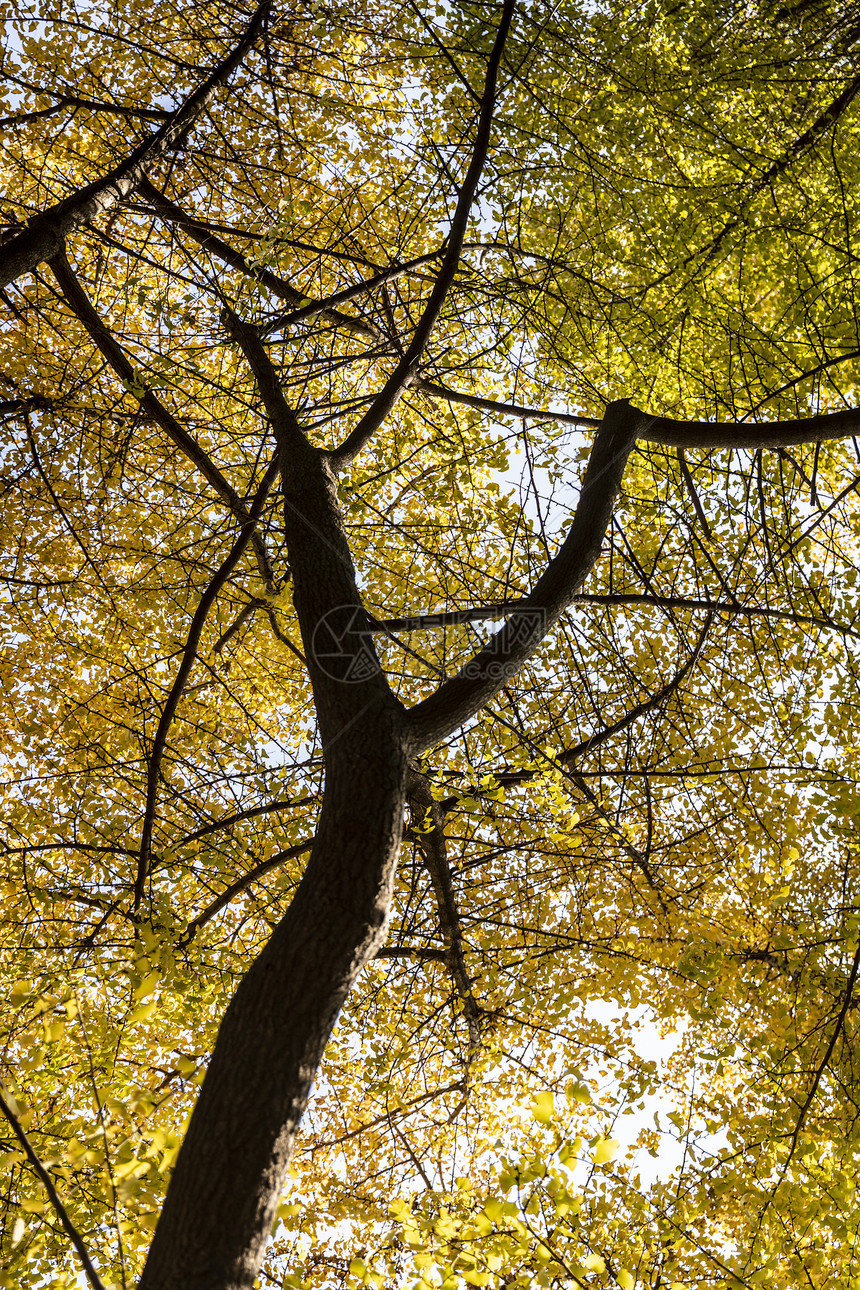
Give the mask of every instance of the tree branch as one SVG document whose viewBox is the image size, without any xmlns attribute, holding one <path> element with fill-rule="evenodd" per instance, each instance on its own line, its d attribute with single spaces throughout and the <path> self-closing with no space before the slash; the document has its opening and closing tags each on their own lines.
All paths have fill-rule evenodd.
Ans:
<svg viewBox="0 0 860 1290">
<path fill-rule="evenodd" d="M 712 533 L 687 462 L 684 448 L 678 447 L 677 454 L 681 476 L 707 541 L 712 541 Z"/>
<path fill-rule="evenodd" d="M 55 407 L 53 400 L 41 395 L 34 394 L 29 397 L 0 400 L 0 416 L 10 416 L 31 411 L 42 410 L 52 411 Z"/>
<path fill-rule="evenodd" d="M 683 269 L 700 257 L 704 257 L 699 271 L 713 258 L 726 237 L 742 223 L 749 207 L 758 195 L 785 173 L 796 160 L 827 130 L 835 125 L 860 91 L 860 76 L 854 78 L 818 117 L 806 131 L 792 141 L 783 154 L 778 158 L 756 179 L 747 193 L 740 199 L 737 212 L 703 245 L 685 257 L 678 266 L 674 266 L 647 284 L 643 295 L 671 277 L 678 267 Z"/>
<path fill-rule="evenodd" d="M 714 449 L 748 450 L 771 449 L 806 443 L 815 443 L 857 435 L 860 431 L 860 409 L 850 409 L 806 418 L 759 423 L 734 422 L 730 423 L 685 421 L 651 415 L 634 409 L 638 418 L 635 437 L 662 446 L 695 450 Z"/>
<path fill-rule="evenodd" d="M 661 889 L 651 869 L 647 855 L 631 843 L 622 829 L 617 825 L 601 802 L 598 796 L 579 775 L 573 773 L 570 777 L 571 781 L 615 837 L 621 848 L 628 857 L 640 870 L 649 886 L 655 894 L 664 914 L 669 914 L 669 909 Z"/>
<path fill-rule="evenodd" d="M 67 198 L 30 219 L 25 229 L 14 235 L 0 249 L 0 288 L 60 253 L 64 240 L 88 221 L 114 206 L 134 190 L 146 170 L 180 141 L 213 99 L 218 89 L 241 62 L 254 44 L 272 0 L 261 0 L 242 37 L 230 53 L 157 131 L 131 152 L 128 157 L 104 176 L 78 190 Z"/>
<path fill-rule="evenodd" d="M 265 325 L 265 334 L 314 317 L 320 314 L 329 315 L 339 320 L 348 316 L 335 314 L 334 309 L 338 306 L 397 279 L 437 259 L 444 254 L 444 247 L 405 262 L 393 265 L 370 278 L 318 301 L 311 301 L 293 312 L 276 318 Z M 381 333 L 369 324 L 360 323 L 364 330 L 378 339 Z"/>
<path fill-rule="evenodd" d="M 153 205 L 161 216 L 185 230 L 201 246 L 238 271 L 254 279 L 298 311 L 267 327 L 267 332 L 275 326 L 281 326 L 305 316 L 306 309 L 298 308 L 307 298 L 290 284 L 264 266 L 254 264 L 215 234 L 204 224 L 200 223 L 160 192 L 147 178 L 143 177 L 138 187 L 141 195 Z M 314 302 L 306 306 L 310 316 L 322 312 L 331 321 L 357 334 L 376 340 L 380 339 L 380 332 L 370 324 L 340 312 L 332 306 L 340 301 Z"/>
<path fill-rule="evenodd" d="M 37 120 L 47 118 L 57 114 L 67 107 L 83 108 L 97 112 L 156 121 L 163 121 L 171 115 L 166 109 L 154 109 L 138 108 L 91 100 L 70 94 L 64 94 L 50 107 L 0 118 L 0 127 L 16 127 L 32 123 Z M 50 92 L 40 88 L 39 94 L 46 94 Z"/>
<path fill-rule="evenodd" d="M 410 345 L 368 410 L 342 444 L 330 454 L 332 467 L 338 473 L 356 457 L 415 378 L 420 360 L 457 272 L 472 206 L 487 155 L 496 102 L 498 70 L 515 9 L 515 0 L 504 0 L 500 22 L 488 64 L 471 161 L 460 190 L 447 241 L 445 256 L 428 301 L 415 328 Z"/>
<path fill-rule="evenodd" d="M 69 307 L 86 329 L 98 349 L 126 388 L 137 388 L 141 378 L 106 324 L 99 315 L 73 270 L 63 248 L 48 264 Z M 138 398 L 142 409 L 184 453 L 242 525 L 248 523 L 249 513 L 242 499 L 208 455 L 168 410 L 151 390 L 147 390 Z M 275 589 L 274 572 L 263 539 L 253 530 L 252 541 L 259 573 L 269 592 Z"/>
<path fill-rule="evenodd" d="M 749 606 L 716 600 L 631 593 L 583 593 L 571 597 L 571 605 L 590 605 L 612 607 L 651 607 L 670 610 L 704 611 L 710 613 L 744 617 L 762 617 L 804 626 L 814 626 L 834 631 L 844 636 L 860 639 L 860 630 L 825 618 L 762 606 Z M 501 618 L 527 604 L 524 598 L 462 609 L 415 615 L 383 620 L 369 619 L 369 631 L 373 633 L 398 633 L 449 627 L 491 618 Z"/>
<path fill-rule="evenodd" d="M 547 756 L 547 761 L 554 766 L 568 767 L 638 721 L 641 717 L 662 706 L 680 687 L 693 669 L 701 654 L 711 622 L 709 617 L 689 658 L 667 683 L 647 699 L 635 705 L 622 717 L 570 748 L 552 757 Z M 443 813 L 453 809 L 463 795 L 479 798 L 494 790 L 496 786 L 513 787 L 532 781 L 542 772 L 534 767 L 518 771 L 504 772 L 494 778 L 494 786 L 490 790 L 474 784 L 459 794 L 442 800 L 439 804 Z"/>
<path fill-rule="evenodd" d="M 281 810 L 292 809 L 312 804 L 316 799 L 312 797 L 304 797 L 290 801 L 275 801 L 241 811 L 230 816 L 212 822 L 185 836 L 173 845 L 178 846 L 186 845 L 212 833 L 232 826 L 237 823 Z"/>
<path fill-rule="evenodd" d="M 301 455 L 313 450 L 295 414 L 285 399 L 277 374 L 255 326 L 244 322 L 230 309 L 225 308 L 222 317 L 231 337 L 238 344 L 244 355 L 254 377 L 278 443 L 286 477 Z"/>
<path fill-rule="evenodd" d="M 820 1080 L 828 1065 L 838 1039 L 842 1031 L 845 1019 L 852 1002 L 854 989 L 860 967 L 860 943 L 858 943 L 850 971 L 839 1015 L 824 1056 L 816 1070 L 810 1090 L 802 1106 L 791 1137 L 789 1153 L 784 1168 L 788 1165 L 796 1149 L 798 1138 L 809 1110 L 816 1095 Z"/>
<path fill-rule="evenodd" d="M 260 606 L 260 601 L 254 597 L 244 606 L 235 619 L 221 635 L 213 648 L 213 653 L 220 654 L 233 637 L 256 611 Z"/>
<path fill-rule="evenodd" d="M 46 1191 L 50 1202 L 63 1228 L 78 1254 L 85 1274 L 93 1290 L 106 1290 L 93 1265 L 90 1256 L 79 1232 L 72 1222 L 58 1194 L 50 1176 L 34 1149 L 17 1116 L 8 1101 L 5 1090 L 0 1085 L 0 1107 L 34 1170 Z"/>
<path fill-rule="evenodd" d="M 211 920 L 238 895 L 266 874 L 290 860 L 310 850 L 314 841 L 312 837 L 296 844 L 292 847 L 282 851 L 262 862 L 236 880 L 221 895 L 216 898 L 197 916 L 188 924 L 180 939 L 181 945 L 188 945 L 200 929 Z"/>
<path fill-rule="evenodd" d="M 464 1097 L 468 1096 L 470 1069 L 480 1050 L 481 1044 L 480 1010 L 472 992 L 472 985 L 465 960 L 462 930 L 448 862 L 444 830 L 445 811 L 434 798 L 427 777 L 412 768 L 406 781 L 412 816 L 411 834 L 420 849 L 434 890 L 444 945 L 445 962 L 462 1005 L 469 1038 L 464 1081 Z"/>
<path fill-rule="evenodd" d="M 428 947 L 414 947 L 402 946 L 386 946 L 377 951 L 375 958 L 380 959 L 414 959 L 422 961 L 446 963 L 446 956 L 445 951 Z"/>
<path fill-rule="evenodd" d="M 246 521 L 227 556 L 219 567 L 202 596 L 192 620 L 179 669 L 162 712 L 153 742 L 148 769 L 147 794 L 134 895 L 134 911 L 138 909 L 143 898 L 146 879 L 149 869 L 152 833 L 155 814 L 159 774 L 168 732 L 197 655 L 197 648 L 208 614 L 217 595 L 235 568 L 250 542 L 256 522 L 261 514 L 272 486 L 278 476 L 280 465 L 277 453 L 261 482 Z"/>
<path fill-rule="evenodd" d="M 34 854 L 39 852 L 57 850 L 71 850 L 83 853 L 110 854 L 137 856 L 138 852 L 129 848 L 107 845 L 86 844 L 73 841 L 62 841 L 60 842 L 36 844 L 18 847 L 3 846 L 2 854 L 6 855 L 25 854 Z"/>
<path fill-rule="evenodd" d="M 405 1102 L 403 1106 L 384 1113 L 372 1120 L 348 1131 L 338 1138 L 314 1143 L 307 1149 L 311 1152 L 336 1146 L 384 1123 L 390 1123 L 394 1116 L 405 1116 L 413 1109 L 456 1091 L 461 1090 L 463 1086 L 462 1081 L 457 1081 L 439 1089 L 421 1094 Z"/>
<path fill-rule="evenodd" d="M 636 419 L 635 438 L 662 446 L 692 450 L 727 449 L 754 451 L 856 436 L 860 433 L 860 409 L 850 409 L 804 418 L 757 423 L 735 422 L 686 421 L 653 415 L 630 406 Z M 466 404 L 499 415 L 512 416 L 518 419 L 538 419 L 583 426 L 601 425 L 596 419 L 552 410 L 523 407 L 456 393 L 418 377 L 413 382 L 414 387 L 433 397 Z"/>
<path fill-rule="evenodd" d="M 491 412 L 497 415 L 511 416 L 525 420 L 553 420 L 561 423 L 586 427 L 597 428 L 601 423 L 600 419 L 591 417 L 559 412 L 551 412 L 510 403 L 501 402 L 451 390 L 447 387 L 418 376 L 413 383 L 413 387 L 431 398 L 464 405 Z"/>
</svg>

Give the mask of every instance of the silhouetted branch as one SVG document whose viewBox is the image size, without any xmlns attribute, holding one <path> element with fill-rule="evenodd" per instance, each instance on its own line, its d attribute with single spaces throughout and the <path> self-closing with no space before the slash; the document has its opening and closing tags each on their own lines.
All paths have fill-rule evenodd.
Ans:
<svg viewBox="0 0 860 1290">
<path fill-rule="evenodd" d="M 57 1192 L 49 1173 L 40 1160 L 10 1103 L 4 1089 L 0 1085 L 0 1110 L 8 1121 L 32 1168 L 39 1178 L 47 1194 L 49 1201 L 63 1228 L 77 1252 L 85 1274 L 93 1290 L 106 1290 L 93 1265 L 88 1251 L 80 1234 L 70 1218 Z"/>
<path fill-rule="evenodd" d="M 181 140 L 213 99 L 218 89 L 243 59 L 256 40 L 272 0 L 261 0 L 242 37 L 227 57 L 222 60 L 199 88 L 193 92 L 157 131 L 132 151 L 129 156 L 101 178 L 87 185 L 29 220 L 26 227 L 0 246 L 0 288 L 61 252 L 64 240 L 87 222 L 114 206 L 134 190 L 146 170 Z"/>
</svg>

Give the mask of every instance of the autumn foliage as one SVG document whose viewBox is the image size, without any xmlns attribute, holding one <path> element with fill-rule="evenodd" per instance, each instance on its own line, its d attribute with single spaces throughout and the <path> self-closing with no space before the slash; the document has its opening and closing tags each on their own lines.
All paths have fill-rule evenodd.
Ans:
<svg viewBox="0 0 860 1290">
<path fill-rule="evenodd" d="M 2 59 L 0 582 L 0 970 L 6 986 L 0 1018 L 0 1287 L 50 1287 L 93 1286 L 233 1290 L 263 1287 L 566 1287 L 671 1290 L 858 1290 L 860 804 L 858 283 L 858 15 L 828 0 L 512 3 L 89 4 L 84 0 L 15 1 L 6 22 Z M 199 1262 L 231 1220 L 246 1244 Z"/>
</svg>

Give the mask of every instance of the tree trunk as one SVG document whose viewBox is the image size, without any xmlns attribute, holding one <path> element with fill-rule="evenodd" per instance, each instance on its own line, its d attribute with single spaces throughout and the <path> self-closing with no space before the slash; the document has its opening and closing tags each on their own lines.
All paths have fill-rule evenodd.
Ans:
<svg viewBox="0 0 860 1290">
<path fill-rule="evenodd" d="M 270 1233 L 299 1123 L 338 1012 L 361 970 L 383 943 L 404 819 L 407 765 L 403 734 L 403 710 L 371 655 L 331 472 L 324 458 L 296 440 L 282 450 L 286 533 L 293 575 L 295 600 L 308 657 L 326 759 L 325 795 L 312 855 L 291 905 L 258 958 L 251 964 L 225 1014 L 201 1092 L 179 1154 L 139 1290 L 251 1290 Z"/>
<path fill-rule="evenodd" d="M 338 1012 L 364 964 L 370 960 L 383 941 L 403 821 L 406 767 L 395 711 L 374 713 L 364 729 L 345 741 L 329 772 L 317 839 L 306 871 L 287 913 L 242 980 L 222 1022 L 208 1072 L 177 1162 L 139 1290 L 250 1290 L 263 1257 L 300 1118 Z"/>
</svg>

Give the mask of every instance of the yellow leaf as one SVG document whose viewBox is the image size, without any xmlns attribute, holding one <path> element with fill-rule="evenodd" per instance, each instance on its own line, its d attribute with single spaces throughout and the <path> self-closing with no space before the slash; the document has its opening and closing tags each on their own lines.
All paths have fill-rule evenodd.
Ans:
<svg viewBox="0 0 860 1290">
<path fill-rule="evenodd" d="M 143 1161 L 134 1158 L 119 1164 L 114 1169 L 114 1173 L 117 1178 L 122 1179 L 133 1176 L 139 1177 L 146 1173 L 150 1167 L 151 1161 Z"/>
<path fill-rule="evenodd" d="M 156 989 L 161 979 L 160 973 L 156 971 L 151 971 L 143 980 L 134 992 L 134 999 L 137 1001 L 144 999 Z"/>
<path fill-rule="evenodd" d="M 152 1016 L 156 1009 L 157 1005 L 157 1000 L 152 1000 L 141 1005 L 132 1012 L 128 1019 L 128 1024 L 131 1026 L 147 1020 Z"/>
<path fill-rule="evenodd" d="M 533 1118 L 537 1121 L 543 1123 L 547 1123 L 551 1121 L 554 1113 L 554 1101 L 553 1094 L 548 1091 L 537 1094 L 531 1105 L 531 1113 Z"/>
<path fill-rule="evenodd" d="M 602 1164 L 610 1162 L 615 1158 L 620 1146 L 619 1140 L 612 1138 L 604 1138 L 597 1144 L 592 1153 L 595 1164 Z"/>
<path fill-rule="evenodd" d="M 569 1084 L 566 1091 L 569 1099 L 584 1104 L 591 1104 L 592 1100 L 591 1094 L 586 1084 L 582 1082 Z"/>
<path fill-rule="evenodd" d="M 13 983 L 11 990 L 10 1000 L 13 1006 L 18 1006 L 33 992 L 33 983 L 26 980 L 18 980 Z"/>
</svg>

